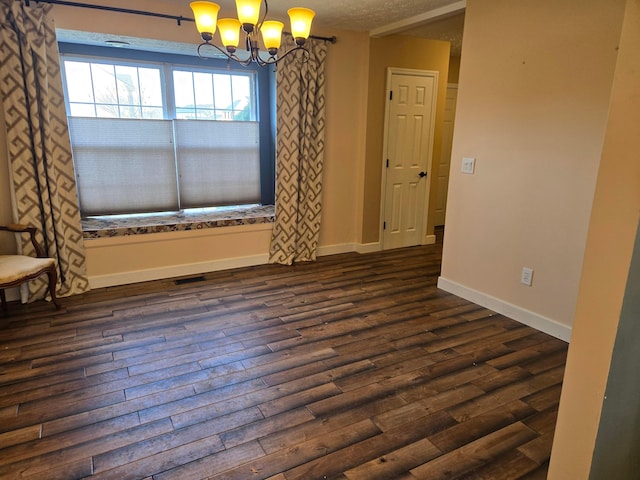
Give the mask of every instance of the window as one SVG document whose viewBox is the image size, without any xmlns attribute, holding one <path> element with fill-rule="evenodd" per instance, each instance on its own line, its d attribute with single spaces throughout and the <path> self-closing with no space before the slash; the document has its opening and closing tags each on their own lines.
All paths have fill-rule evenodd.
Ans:
<svg viewBox="0 0 640 480">
<path fill-rule="evenodd" d="M 61 62 L 79 200 L 82 216 L 178 211 L 191 208 L 273 203 L 274 159 L 271 120 L 270 78 L 252 69 L 229 70 L 225 62 L 213 66 L 198 59 L 178 56 L 145 54 L 129 50 L 125 51 L 61 44 Z"/>
</svg>

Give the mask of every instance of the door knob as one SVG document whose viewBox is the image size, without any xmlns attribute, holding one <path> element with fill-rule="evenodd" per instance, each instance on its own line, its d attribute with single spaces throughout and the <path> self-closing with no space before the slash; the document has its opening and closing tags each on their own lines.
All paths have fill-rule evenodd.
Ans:
<svg viewBox="0 0 640 480">
<path fill-rule="evenodd" d="M 427 173 L 423 171 L 419 173 L 418 176 L 422 178 L 423 178 L 427 176 Z"/>
</svg>

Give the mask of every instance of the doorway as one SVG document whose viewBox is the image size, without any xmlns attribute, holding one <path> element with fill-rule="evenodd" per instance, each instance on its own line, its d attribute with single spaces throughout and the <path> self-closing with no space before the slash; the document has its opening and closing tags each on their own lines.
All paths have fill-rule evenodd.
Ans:
<svg viewBox="0 0 640 480">
<path fill-rule="evenodd" d="M 383 249 L 398 248 L 426 244 L 426 232 L 434 131 L 437 94 L 438 72 L 389 68 L 387 75 L 387 101 L 385 118 L 382 193 L 382 207 L 381 236 Z"/>
</svg>

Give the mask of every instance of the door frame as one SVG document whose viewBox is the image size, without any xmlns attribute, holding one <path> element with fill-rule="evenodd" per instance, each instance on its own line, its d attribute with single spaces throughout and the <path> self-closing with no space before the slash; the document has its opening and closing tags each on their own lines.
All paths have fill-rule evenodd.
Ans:
<svg viewBox="0 0 640 480">
<path fill-rule="evenodd" d="M 386 161 L 388 157 L 388 134 L 390 111 L 390 95 L 393 75 L 401 75 L 427 77 L 433 77 L 432 104 L 428 147 L 427 170 L 428 176 L 426 180 L 428 181 L 424 202 L 424 212 L 425 216 L 422 228 L 420 245 L 435 244 L 435 235 L 427 237 L 427 228 L 429 217 L 429 198 L 431 191 L 432 167 L 436 112 L 438 96 L 439 72 L 430 70 L 412 69 L 392 67 L 387 68 L 385 95 L 385 111 L 383 137 L 383 145 L 381 163 L 382 172 L 381 177 L 381 187 L 379 228 L 380 249 L 384 251 L 384 230 L 387 172 Z"/>
<path fill-rule="evenodd" d="M 455 91 L 456 105 L 457 105 L 458 88 L 459 84 L 457 83 L 448 83 L 447 86 L 445 100 L 445 108 L 443 118 L 443 127 L 446 125 L 448 109 L 446 105 L 449 99 L 450 92 Z M 449 164 L 447 172 L 447 195 L 444 200 L 444 212 L 445 216 L 442 224 L 438 223 L 435 223 L 436 226 L 445 225 L 446 221 L 446 206 L 448 198 L 448 184 L 451 172 L 451 162 L 452 158 L 449 158 Z M 437 197 L 439 194 L 439 182 L 436 185 L 436 196 L 435 215 L 434 222 L 438 221 L 438 202 Z M 441 147 L 441 157 L 439 160 L 439 167 L 442 167 L 442 156 L 445 152 L 444 132 L 445 134 L 444 127 L 441 137 L 443 139 Z M 452 124 L 451 143 L 453 142 L 453 136 L 455 129 L 455 115 L 457 107 L 454 107 L 453 115 L 451 119 Z M 443 172 L 439 171 L 439 177 L 441 177 Z M 449 155 L 451 155 L 451 148 L 449 148 Z"/>
</svg>

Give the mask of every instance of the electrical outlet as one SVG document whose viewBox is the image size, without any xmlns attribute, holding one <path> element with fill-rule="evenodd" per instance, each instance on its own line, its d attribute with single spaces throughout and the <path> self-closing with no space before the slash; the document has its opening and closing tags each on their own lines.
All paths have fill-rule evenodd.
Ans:
<svg viewBox="0 0 640 480">
<path fill-rule="evenodd" d="M 461 168 L 461 172 L 467 174 L 472 174 L 474 173 L 475 163 L 475 158 L 465 157 L 462 160 Z"/>
<path fill-rule="evenodd" d="M 522 270 L 521 274 L 521 278 L 520 280 L 523 285 L 530 286 L 532 285 L 533 275 L 533 269 L 527 267 L 523 267 Z"/>
</svg>

